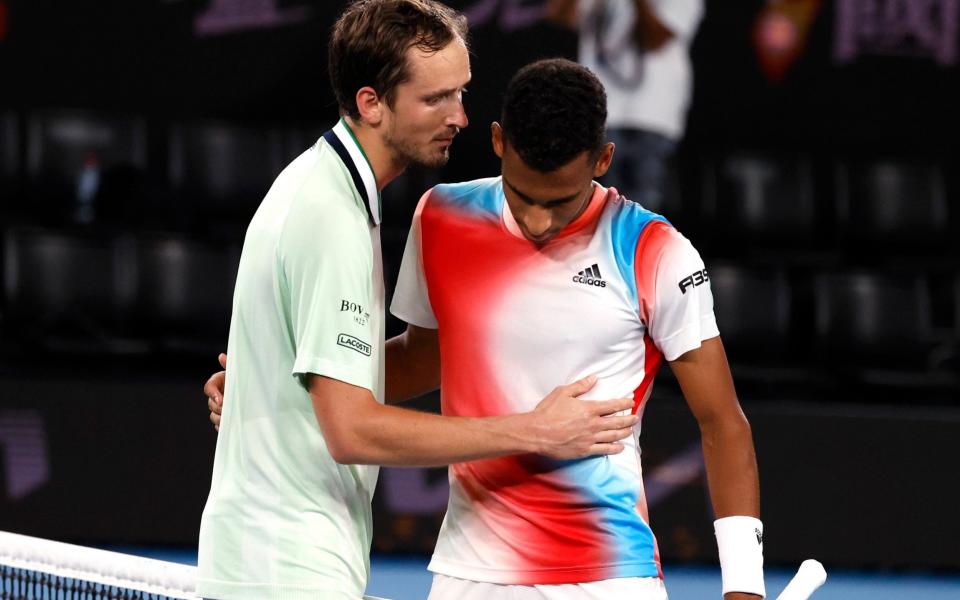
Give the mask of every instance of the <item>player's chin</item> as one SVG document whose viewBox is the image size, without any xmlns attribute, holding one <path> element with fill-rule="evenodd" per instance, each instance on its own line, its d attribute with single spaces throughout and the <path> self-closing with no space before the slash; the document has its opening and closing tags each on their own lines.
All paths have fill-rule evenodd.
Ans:
<svg viewBox="0 0 960 600">
<path fill-rule="evenodd" d="M 448 163 L 450 154 L 449 153 L 449 146 L 437 152 L 432 153 L 428 155 L 418 157 L 417 163 L 423 167 L 432 168 L 439 168 L 444 166 Z"/>
</svg>

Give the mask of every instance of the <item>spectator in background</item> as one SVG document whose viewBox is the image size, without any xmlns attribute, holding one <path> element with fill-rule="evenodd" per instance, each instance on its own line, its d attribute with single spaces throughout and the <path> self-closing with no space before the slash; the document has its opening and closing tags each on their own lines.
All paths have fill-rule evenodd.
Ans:
<svg viewBox="0 0 960 600">
<path fill-rule="evenodd" d="M 689 48 L 703 14 L 703 0 L 548 0 L 546 12 L 547 19 L 579 30 L 579 61 L 594 72 L 606 88 L 608 99 L 608 139 L 615 143 L 617 149 L 605 183 L 651 210 L 663 210 L 669 161 L 684 133 L 686 117 L 692 89 L 692 71 Z"/>
</svg>

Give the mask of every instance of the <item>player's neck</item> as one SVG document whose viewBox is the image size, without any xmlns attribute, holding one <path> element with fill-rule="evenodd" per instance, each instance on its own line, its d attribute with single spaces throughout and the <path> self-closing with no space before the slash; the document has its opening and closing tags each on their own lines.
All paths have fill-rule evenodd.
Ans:
<svg viewBox="0 0 960 600">
<path fill-rule="evenodd" d="M 364 125 L 349 117 L 344 117 L 345 122 L 352 132 L 358 142 L 374 173 L 379 192 L 406 169 L 406 164 L 398 165 L 394 159 L 394 154 L 385 144 L 380 134 L 371 127 Z"/>
</svg>

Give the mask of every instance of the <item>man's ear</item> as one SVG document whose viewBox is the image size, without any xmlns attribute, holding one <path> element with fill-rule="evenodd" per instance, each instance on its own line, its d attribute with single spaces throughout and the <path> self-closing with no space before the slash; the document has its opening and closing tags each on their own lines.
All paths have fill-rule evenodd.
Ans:
<svg viewBox="0 0 960 600">
<path fill-rule="evenodd" d="M 372 126 L 378 126 L 382 121 L 384 117 L 384 101 L 371 86 L 365 86 L 357 91 L 355 99 L 361 121 Z"/>
<path fill-rule="evenodd" d="M 491 139 L 494 152 L 499 158 L 503 159 L 504 148 L 504 144 L 502 128 L 500 124 L 494 121 L 491 125 Z"/>
<path fill-rule="evenodd" d="M 593 178 L 599 178 L 606 174 L 611 164 L 615 149 L 615 144 L 611 142 L 607 142 L 603 147 L 594 167 Z"/>
</svg>

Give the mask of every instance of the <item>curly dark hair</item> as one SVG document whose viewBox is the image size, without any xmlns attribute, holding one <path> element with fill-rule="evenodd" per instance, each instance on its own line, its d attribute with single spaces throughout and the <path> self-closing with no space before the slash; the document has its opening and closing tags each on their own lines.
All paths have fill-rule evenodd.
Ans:
<svg viewBox="0 0 960 600">
<path fill-rule="evenodd" d="M 501 124 L 506 142 L 517 152 L 525 164 L 538 171 L 551 172 L 571 161 L 575 157 L 587 150 L 595 160 L 604 146 L 607 111 L 607 98 L 602 84 L 590 70 L 574 62 L 564 59 L 548 59 L 535 62 L 520 69 L 509 82 L 505 95 L 501 119 Z"/>
<path fill-rule="evenodd" d="M 360 117 L 354 96 L 361 87 L 370 86 L 392 107 L 397 86 L 410 78 L 405 54 L 409 48 L 416 47 L 427 52 L 437 52 L 457 38 L 467 45 L 468 28 L 465 16 L 434 0 L 356 0 L 348 5 L 333 27 L 329 48 L 329 70 L 331 82 L 341 113 L 355 119 Z"/>
</svg>

